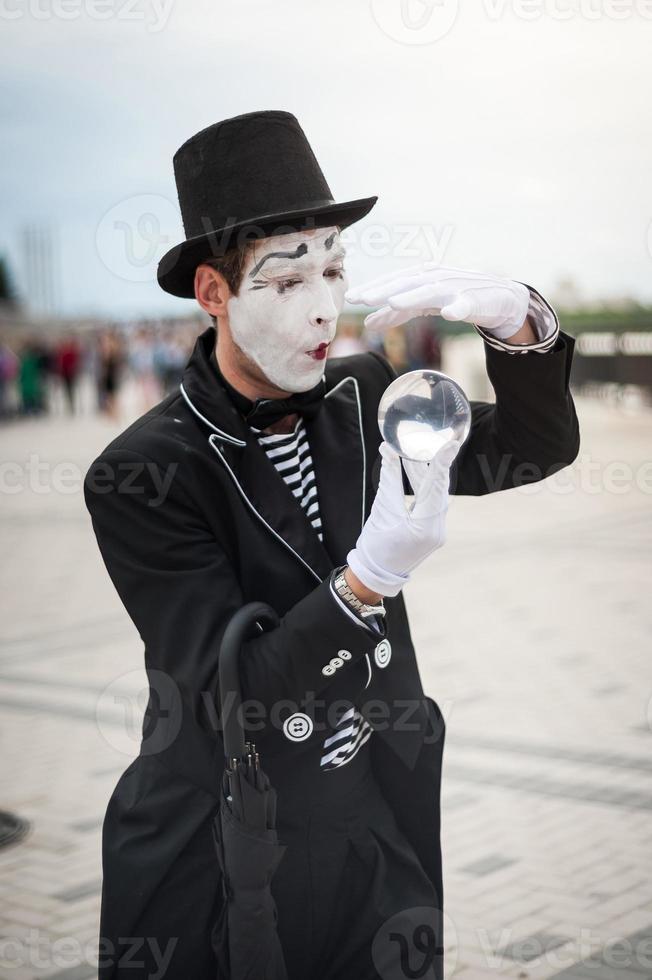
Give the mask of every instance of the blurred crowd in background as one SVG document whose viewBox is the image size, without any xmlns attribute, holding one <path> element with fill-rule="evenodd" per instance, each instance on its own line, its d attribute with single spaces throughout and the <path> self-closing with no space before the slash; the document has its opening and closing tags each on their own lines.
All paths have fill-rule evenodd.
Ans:
<svg viewBox="0 0 652 980">
<path fill-rule="evenodd" d="M 98 324 L 92 329 L 67 329 L 53 334 L 37 332 L 0 337 L 0 419 L 47 414 L 54 409 L 71 415 L 88 410 L 88 399 L 79 397 L 82 386 L 93 391 L 93 409 L 117 420 L 120 391 L 129 382 L 135 389 L 139 409 L 144 412 L 177 387 L 197 336 L 207 325 L 193 318 L 187 321 L 142 321 L 113 324 Z M 439 368 L 441 361 L 441 346 L 434 318 L 423 318 L 410 324 L 410 329 L 395 328 L 383 338 L 369 338 L 362 332 L 361 317 L 345 317 L 340 320 L 337 335 L 331 346 L 329 357 L 347 356 L 373 349 L 384 351 L 399 373 L 421 367 Z"/>
<path fill-rule="evenodd" d="M 95 410 L 115 419 L 118 409 L 118 399 L 122 386 L 132 380 L 137 387 L 142 410 L 146 411 L 178 385 L 196 336 L 196 324 L 168 324 L 163 321 L 142 321 L 134 323 L 98 325 L 94 330 L 76 331 L 71 329 L 52 337 L 46 334 L 30 334 L 15 340 L 0 338 L 0 415 L 3 419 L 47 413 L 63 402 L 67 413 L 74 414 L 85 409 L 80 393 L 82 386 L 91 383 Z"/>
</svg>

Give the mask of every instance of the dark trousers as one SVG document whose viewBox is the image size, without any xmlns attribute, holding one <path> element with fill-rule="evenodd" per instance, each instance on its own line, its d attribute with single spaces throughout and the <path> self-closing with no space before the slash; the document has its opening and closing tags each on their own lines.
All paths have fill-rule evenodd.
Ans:
<svg viewBox="0 0 652 980">
<path fill-rule="evenodd" d="M 363 752 L 340 771 L 320 773 L 321 789 L 313 794 L 306 788 L 307 804 L 291 814 L 283 805 L 279 793 L 279 838 L 289 846 L 271 883 L 278 910 L 278 927 L 290 980 L 402 980 L 414 976 L 436 980 L 441 974 L 441 916 L 435 890 L 401 831 L 368 766 L 368 754 Z"/>
</svg>

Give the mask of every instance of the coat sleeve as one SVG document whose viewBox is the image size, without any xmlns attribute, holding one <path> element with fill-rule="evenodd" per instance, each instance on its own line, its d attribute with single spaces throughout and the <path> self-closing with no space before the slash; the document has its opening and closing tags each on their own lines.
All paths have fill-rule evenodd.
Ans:
<svg viewBox="0 0 652 980">
<path fill-rule="evenodd" d="M 560 331 L 555 347 L 545 353 L 531 352 L 512 357 L 484 342 L 487 372 L 496 396 L 495 404 L 471 400 L 472 417 L 470 433 L 451 469 L 451 494 L 479 495 L 540 481 L 573 462 L 579 450 L 579 425 L 569 386 L 574 338 Z M 386 359 L 377 355 L 386 365 L 391 379 L 397 374 Z"/>
<path fill-rule="evenodd" d="M 174 477 L 164 491 L 165 475 L 157 464 L 139 454 L 122 449 L 106 451 L 91 464 L 84 481 L 85 499 L 102 557 L 113 584 L 145 645 L 146 668 L 162 671 L 174 681 L 186 707 L 205 729 L 219 706 L 218 657 L 222 636 L 230 618 L 245 602 L 228 556 Z M 325 689 L 331 681 L 333 670 L 322 673 L 325 666 L 343 649 L 352 655 L 336 672 L 338 678 L 368 653 L 385 633 L 384 625 L 379 632 L 345 611 L 332 594 L 329 576 L 281 617 L 279 626 L 244 643 L 240 660 L 243 699 L 254 699 L 269 711 L 273 704 L 285 699 L 298 702 Z"/>
</svg>

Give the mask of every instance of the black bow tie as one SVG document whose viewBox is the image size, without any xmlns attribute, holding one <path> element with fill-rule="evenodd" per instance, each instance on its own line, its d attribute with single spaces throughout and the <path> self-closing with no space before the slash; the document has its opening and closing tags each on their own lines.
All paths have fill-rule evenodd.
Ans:
<svg viewBox="0 0 652 980">
<path fill-rule="evenodd" d="M 220 380 L 235 406 L 242 415 L 249 426 L 263 430 L 286 416 L 297 413 L 305 419 L 315 418 L 321 407 L 326 389 L 324 377 L 312 388 L 305 392 L 300 392 L 283 399 L 257 399 L 253 401 L 235 389 L 224 377 L 219 368 L 214 350 L 209 357 Z"/>
</svg>

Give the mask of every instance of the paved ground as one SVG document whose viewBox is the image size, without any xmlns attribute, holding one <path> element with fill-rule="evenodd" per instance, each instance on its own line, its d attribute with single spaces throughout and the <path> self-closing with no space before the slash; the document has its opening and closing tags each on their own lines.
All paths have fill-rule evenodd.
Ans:
<svg viewBox="0 0 652 980">
<path fill-rule="evenodd" d="M 450 976 L 464 980 L 497 977 L 638 980 L 652 976 L 652 679 L 650 665 L 650 547 L 652 543 L 652 469 L 649 460 L 652 414 L 582 402 L 583 455 L 564 476 L 529 489 L 452 502 L 447 548 L 433 557 L 409 590 L 407 600 L 427 691 L 438 700 L 448 720 L 444 797 L 444 840 Z M 136 751 L 144 696 L 141 645 L 101 565 L 79 489 L 86 465 L 117 427 L 87 416 L 76 420 L 27 420 L 4 427 L 2 512 L 3 554 L 0 680 L 1 804 L 32 822 L 27 839 L 0 852 L 0 977 L 21 980 L 45 977 L 80 980 L 93 976 L 99 905 L 101 820 L 113 785 Z"/>
</svg>

